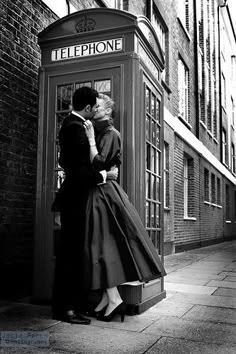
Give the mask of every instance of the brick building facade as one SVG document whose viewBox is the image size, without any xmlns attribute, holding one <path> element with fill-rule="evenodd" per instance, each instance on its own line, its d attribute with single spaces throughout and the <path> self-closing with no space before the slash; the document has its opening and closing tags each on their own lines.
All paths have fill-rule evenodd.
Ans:
<svg viewBox="0 0 236 354">
<path fill-rule="evenodd" d="M 164 179 L 165 183 L 164 214 L 164 230 L 165 254 L 231 238 L 236 236 L 236 205 L 235 150 L 236 139 L 235 132 L 235 70 L 236 40 L 229 9 L 221 0 L 196 1 L 170 0 L 108 1 L 97 0 L 85 1 L 79 0 L 59 1 L 60 13 L 49 7 L 49 1 L 24 0 L 8 1 L 0 0 L 1 16 L 0 97 L 1 106 L 0 115 L 1 132 L 0 137 L 0 251 L 0 265 L 4 275 L 3 284 L 7 284 L 4 296 L 28 294 L 31 288 L 33 255 L 37 143 L 38 101 L 38 72 L 41 56 L 37 40 L 38 33 L 60 17 L 67 14 L 68 6 L 71 11 L 94 7 L 114 7 L 139 15 L 147 16 L 154 26 L 165 57 L 166 66 L 163 73 L 165 138 Z"/>
</svg>

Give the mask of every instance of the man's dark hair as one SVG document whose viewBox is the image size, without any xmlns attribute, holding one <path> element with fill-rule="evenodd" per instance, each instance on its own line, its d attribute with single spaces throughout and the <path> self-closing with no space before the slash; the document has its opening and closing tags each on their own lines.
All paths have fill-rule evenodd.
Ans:
<svg viewBox="0 0 236 354">
<path fill-rule="evenodd" d="M 73 103 L 73 107 L 76 111 L 80 111 L 84 109 L 87 105 L 90 105 L 92 108 L 96 103 L 96 98 L 98 97 L 98 93 L 95 89 L 85 86 L 78 89 L 74 92 L 72 103 Z"/>
</svg>

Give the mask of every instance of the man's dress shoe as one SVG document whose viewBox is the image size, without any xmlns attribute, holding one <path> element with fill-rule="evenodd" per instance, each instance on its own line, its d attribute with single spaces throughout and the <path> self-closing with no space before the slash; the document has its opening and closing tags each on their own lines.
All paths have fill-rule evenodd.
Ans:
<svg viewBox="0 0 236 354">
<path fill-rule="evenodd" d="M 53 318 L 54 319 L 69 323 L 74 324 L 80 324 L 89 325 L 91 322 L 91 320 L 82 316 L 83 315 L 77 314 L 70 314 L 72 315 L 66 314 L 62 314 L 64 315 L 54 315 Z"/>
</svg>

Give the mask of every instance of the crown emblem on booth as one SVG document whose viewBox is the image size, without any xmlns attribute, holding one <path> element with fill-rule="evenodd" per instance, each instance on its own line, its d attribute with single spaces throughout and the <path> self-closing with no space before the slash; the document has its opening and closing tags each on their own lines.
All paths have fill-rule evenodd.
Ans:
<svg viewBox="0 0 236 354">
<path fill-rule="evenodd" d="M 77 23 L 76 27 L 76 31 L 79 32 L 84 32 L 93 31 L 95 27 L 96 23 L 96 21 L 91 18 L 85 17 Z"/>
</svg>

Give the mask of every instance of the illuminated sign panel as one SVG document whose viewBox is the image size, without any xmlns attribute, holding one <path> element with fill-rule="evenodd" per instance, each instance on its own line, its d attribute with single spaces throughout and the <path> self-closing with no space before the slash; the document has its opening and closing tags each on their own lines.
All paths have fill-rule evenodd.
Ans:
<svg viewBox="0 0 236 354">
<path fill-rule="evenodd" d="M 115 39 L 111 39 L 107 40 L 81 44 L 72 46 L 54 49 L 52 50 L 51 55 L 51 60 L 54 61 L 73 59 L 81 57 L 85 57 L 95 55 L 100 55 L 109 53 L 118 52 L 123 50 L 123 39 L 121 38 L 117 38 Z"/>
</svg>

